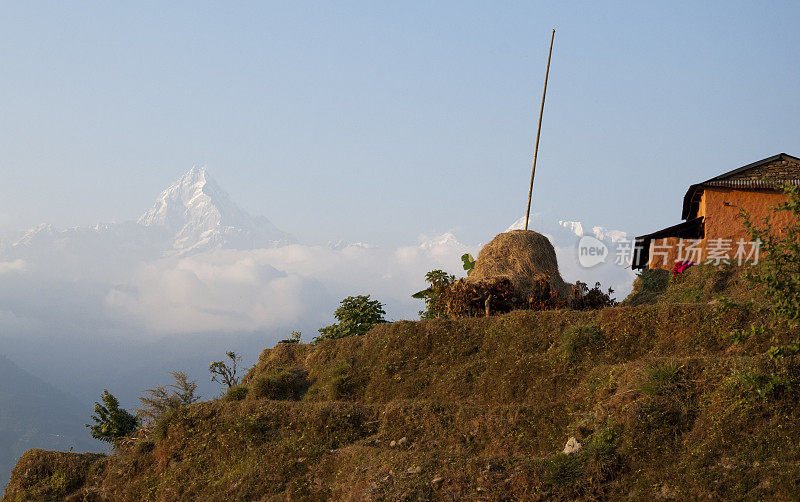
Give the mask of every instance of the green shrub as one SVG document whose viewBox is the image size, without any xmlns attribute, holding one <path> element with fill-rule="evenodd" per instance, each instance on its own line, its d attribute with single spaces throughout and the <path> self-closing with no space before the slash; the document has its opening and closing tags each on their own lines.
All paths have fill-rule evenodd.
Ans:
<svg viewBox="0 0 800 502">
<path fill-rule="evenodd" d="M 248 397 L 254 399 L 295 400 L 299 400 L 308 388 L 308 383 L 305 371 L 297 369 L 292 370 L 281 369 L 267 374 L 260 375 L 253 380 L 248 393 Z"/>
<path fill-rule="evenodd" d="M 95 401 L 94 414 L 91 418 L 96 423 L 93 425 L 87 424 L 86 427 L 90 428 L 90 433 L 93 438 L 113 444 L 120 438 L 126 437 L 133 433 L 139 426 L 139 421 L 138 417 L 124 409 L 119 407 L 119 401 L 105 389 L 100 397 L 103 404 Z"/>
<path fill-rule="evenodd" d="M 359 295 L 357 296 L 350 296 L 342 300 L 339 308 L 335 311 L 334 315 L 339 322 L 329 326 L 319 329 L 320 335 L 314 340 L 335 339 L 352 336 L 363 335 L 378 324 L 385 322 L 383 306 L 378 300 L 370 300 L 370 295 Z"/>
<path fill-rule="evenodd" d="M 793 322 L 800 317 L 800 188 L 795 186 L 785 186 L 782 190 L 788 197 L 788 201 L 774 206 L 774 214 L 789 213 L 792 217 L 792 221 L 780 229 L 771 227 L 771 214 L 764 218 L 763 226 L 756 225 L 746 211 L 742 210 L 741 214 L 744 225 L 752 240 L 761 242 L 759 261 L 759 267 L 752 269 L 748 276 L 752 281 L 765 285 L 765 292 L 771 303 L 773 310 L 780 317 Z"/>
<path fill-rule="evenodd" d="M 178 409 L 170 409 L 158 417 L 154 423 L 152 431 L 152 439 L 159 442 L 166 439 L 170 422 L 177 413 Z"/>
<path fill-rule="evenodd" d="M 361 384 L 358 374 L 351 364 L 340 364 L 333 372 L 326 387 L 328 398 L 332 400 L 336 400 L 349 398 L 353 396 Z"/>
<path fill-rule="evenodd" d="M 670 282 L 670 272 L 663 269 L 645 269 L 638 273 L 633 285 L 633 289 L 631 293 L 626 299 L 624 303 L 633 306 L 645 304 L 655 303 L 659 296 L 665 292 Z"/>
<path fill-rule="evenodd" d="M 181 371 L 169 373 L 174 378 L 174 383 L 166 386 L 162 385 L 158 385 L 154 388 L 145 390 L 145 395 L 139 398 L 143 408 L 138 410 L 138 416 L 147 423 L 152 423 L 159 416 L 168 410 L 192 404 L 199 400 L 200 396 L 195 395 L 197 387 L 196 381 L 189 381 L 187 375 Z"/>
<path fill-rule="evenodd" d="M 455 282 L 455 276 L 438 269 L 427 273 L 425 279 L 429 286 L 427 289 L 415 293 L 412 298 L 425 300 L 425 310 L 419 312 L 420 317 L 424 319 L 447 317 L 446 304 L 443 294 L 447 288 Z"/>
<path fill-rule="evenodd" d="M 596 354 L 602 347 L 604 340 L 603 336 L 598 327 L 594 325 L 578 325 L 567 328 L 563 333 L 561 339 L 561 347 L 565 358 L 568 362 L 573 363 L 579 362 L 588 356 Z"/>
<path fill-rule="evenodd" d="M 244 400 L 248 393 L 248 387 L 240 384 L 229 388 L 223 396 L 222 400 L 231 402 Z"/>
<path fill-rule="evenodd" d="M 646 367 L 643 373 L 643 378 L 639 389 L 646 394 L 652 396 L 662 396 L 676 393 L 686 385 L 684 367 L 672 361 L 658 361 Z"/>
</svg>

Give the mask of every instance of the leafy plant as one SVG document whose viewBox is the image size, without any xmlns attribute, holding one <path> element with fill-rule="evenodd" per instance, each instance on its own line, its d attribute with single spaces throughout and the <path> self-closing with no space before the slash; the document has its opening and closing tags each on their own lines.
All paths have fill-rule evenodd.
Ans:
<svg viewBox="0 0 800 502">
<path fill-rule="evenodd" d="M 586 356 L 590 355 L 602 346 L 604 339 L 602 334 L 596 325 L 576 325 L 565 330 L 562 336 L 561 344 L 565 359 L 569 362 L 573 363 L 578 362 Z"/>
<path fill-rule="evenodd" d="M 104 390 L 101 396 L 102 404 L 95 402 L 94 413 L 91 417 L 95 424 L 87 424 L 86 427 L 90 429 L 90 433 L 93 438 L 113 444 L 116 444 L 117 440 L 128 436 L 134 432 L 139 426 L 139 420 L 137 416 L 119 407 L 119 402 L 116 397 L 109 393 L 108 390 Z"/>
<path fill-rule="evenodd" d="M 249 391 L 248 387 L 240 384 L 230 388 L 228 388 L 227 392 L 223 395 L 222 399 L 226 401 L 240 401 L 244 399 L 247 395 Z"/>
<path fill-rule="evenodd" d="M 467 253 L 462 255 L 461 259 L 463 263 L 463 268 L 467 273 L 468 277 L 470 275 L 475 266 L 476 261 L 471 254 Z"/>
<path fill-rule="evenodd" d="M 239 384 L 240 378 L 237 374 L 239 364 L 242 358 L 232 351 L 227 351 L 226 355 L 230 361 L 230 367 L 224 360 L 220 361 L 212 362 L 209 368 L 209 371 L 211 375 L 211 380 L 225 386 L 229 389 Z"/>
<path fill-rule="evenodd" d="M 174 380 L 174 383 L 167 385 L 158 385 L 154 388 L 145 390 L 145 395 L 139 398 L 143 408 L 138 410 L 138 415 L 144 422 L 151 423 L 168 410 L 174 409 L 183 406 L 187 406 L 198 401 L 200 396 L 195 395 L 197 387 L 196 380 L 190 381 L 185 373 L 180 371 L 170 373 Z"/>
<path fill-rule="evenodd" d="M 385 313 L 382 303 L 376 300 L 370 300 L 370 295 L 360 295 L 356 296 L 350 296 L 342 300 L 340 305 L 334 313 L 334 317 L 340 322 L 319 329 L 320 335 L 314 340 L 331 339 L 336 339 L 351 336 L 363 335 L 378 324 L 386 322 L 384 318 Z"/>
<path fill-rule="evenodd" d="M 297 369 L 292 370 L 280 369 L 273 372 L 257 376 L 251 384 L 247 394 L 248 398 L 260 399 L 287 400 L 291 400 L 300 399 L 309 386 L 305 371 Z"/>
<path fill-rule="evenodd" d="M 443 297 L 445 290 L 455 282 L 455 276 L 438 269 L 427 273 L 425 279 L 429 286 L 427 289 L 415 293 L 411 298 L 421 299 L 425 300 L 425 310 L 419 312 L 421 318 L 428 319 L 432 318 L 447 317 L 446 312 L 446 303 Z"/>
<path fill-rule="evenodd" d="M 643 375 L 643 380 L 640 386 L 641 391 L 651 396 L 659 396 L 673 394 L 686 386 L 685 367 L 672 361 L 664 361 L 662 362 L 656 362 L 645 368 Z"/>
<path fill-rule="evenodd" d="M 766 286 L 766 294 L 771 302 L 774 312 L 780 317 L 790 321 L 796 321 L 800 316 L 800 187 L 786 185 L 781 189 L 788 197 L 787 201 L 777 205 L 773 209 L 774 214 L 787 213 L 791 214 L 791 222 L 779 229 L 773 227 L 770 213 L 766 216 L 762 226 L 755 225 L 747 211 L 742 210 L 741 215 L 745 227 L 754 242 L 760 243 L 759 267 L 753 269 L 747 275 L 750 280 Z"/>
</svg>

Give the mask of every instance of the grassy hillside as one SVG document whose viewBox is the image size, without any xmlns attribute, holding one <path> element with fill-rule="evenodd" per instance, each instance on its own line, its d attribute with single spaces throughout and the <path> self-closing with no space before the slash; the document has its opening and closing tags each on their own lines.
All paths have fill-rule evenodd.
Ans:
<svg viewBox="0 0 800 502">
<path fill-rule="evenodd" d="M 30 451 L 19 461 L 3 501 L 66 498 L 97 500 L 237 499 L 242 500 L 412 500 L 595 499 L 629 497 L 635 499 L 793 499 L 800 490 L 800 424 L 796 384 L 799 372 L 795 358 L 772 359 L 765 354 L 769 347 L 789 334 L 750 328 L 762 322 L 754 309 L 717 301 L 711 304 L 620 307 L 591 312 L 516 312 L 486 319 L 432 320 L 381 325 L 366 335 L 310 345 L 282 344 L 264 351 L 239 390 L 222 399 L 196 404 L 165 416 L 148 436 L 109 458 Z M 571 436 L 583 445 L 579 453 L 560 453 Z"/>
</svg>

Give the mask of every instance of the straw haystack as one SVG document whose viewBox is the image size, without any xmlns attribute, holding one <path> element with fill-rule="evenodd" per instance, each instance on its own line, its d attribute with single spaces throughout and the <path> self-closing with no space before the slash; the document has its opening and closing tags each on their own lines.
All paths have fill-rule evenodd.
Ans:
<svg viewBox="0 0 800 502">
<path fill-rule="evenodd" d="M 466 280 L 471 283 L 494 282 L 505 278 L 509 280 L 517 293 L 529 299 L 534 292 L 535 285 L 545 277 L 552 290 L 557 292 L 562 298 L 569 298 L 573 287 L 564 282 L 559 272 L 557 260 L 554 248 L 547 237 L 536 232 L 523 230 L 513 230 L 497 235 L 493 240 L 483 247 L 478 256 L 473 270 Z"/>
</svg>

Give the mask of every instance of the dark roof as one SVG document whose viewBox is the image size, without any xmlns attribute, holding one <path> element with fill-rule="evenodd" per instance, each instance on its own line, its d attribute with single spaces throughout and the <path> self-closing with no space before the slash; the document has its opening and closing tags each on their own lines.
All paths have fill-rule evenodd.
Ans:
<svg viewBox="0 0 800 502">
<path fill-rule="evenodd" d="M 649 262 L 649 256 L 650 244 L 652 240 L 671 237 L 680 238 L 688 238 L 693 239 L 702 238 L 704 230 L 704 217 L 699 217 L 694 219 L 680 223 L 646 235 L 636 237 L 634 243 L 634 255 L 632 265 L 632 269 L 641 269 L 646 268 Z"/>
<path fill-rule="evenodd" d="M 728 180 L 728 178 L 745 171 L 779 160 L 792 160 L 800 163 L 800 158 L 795 157 L 785 153 L 782 153 L 757 161 L 722 174 L 703 182 L 691 185 L 685 195 L 683 204 L 682 219 L 687 220 L 693 212 L 693 207 L 698 201 L 695 200 L 695 196 L 699 196 L 702 192 L 701 190 L 703 186 L 726 186 L 730 187 L 751 189 L 768 188 L 777 188 L 786 182 L 794 185 L 796 180 L 786 180 L 767 182 L 755 180 Z"/>
</svg>

